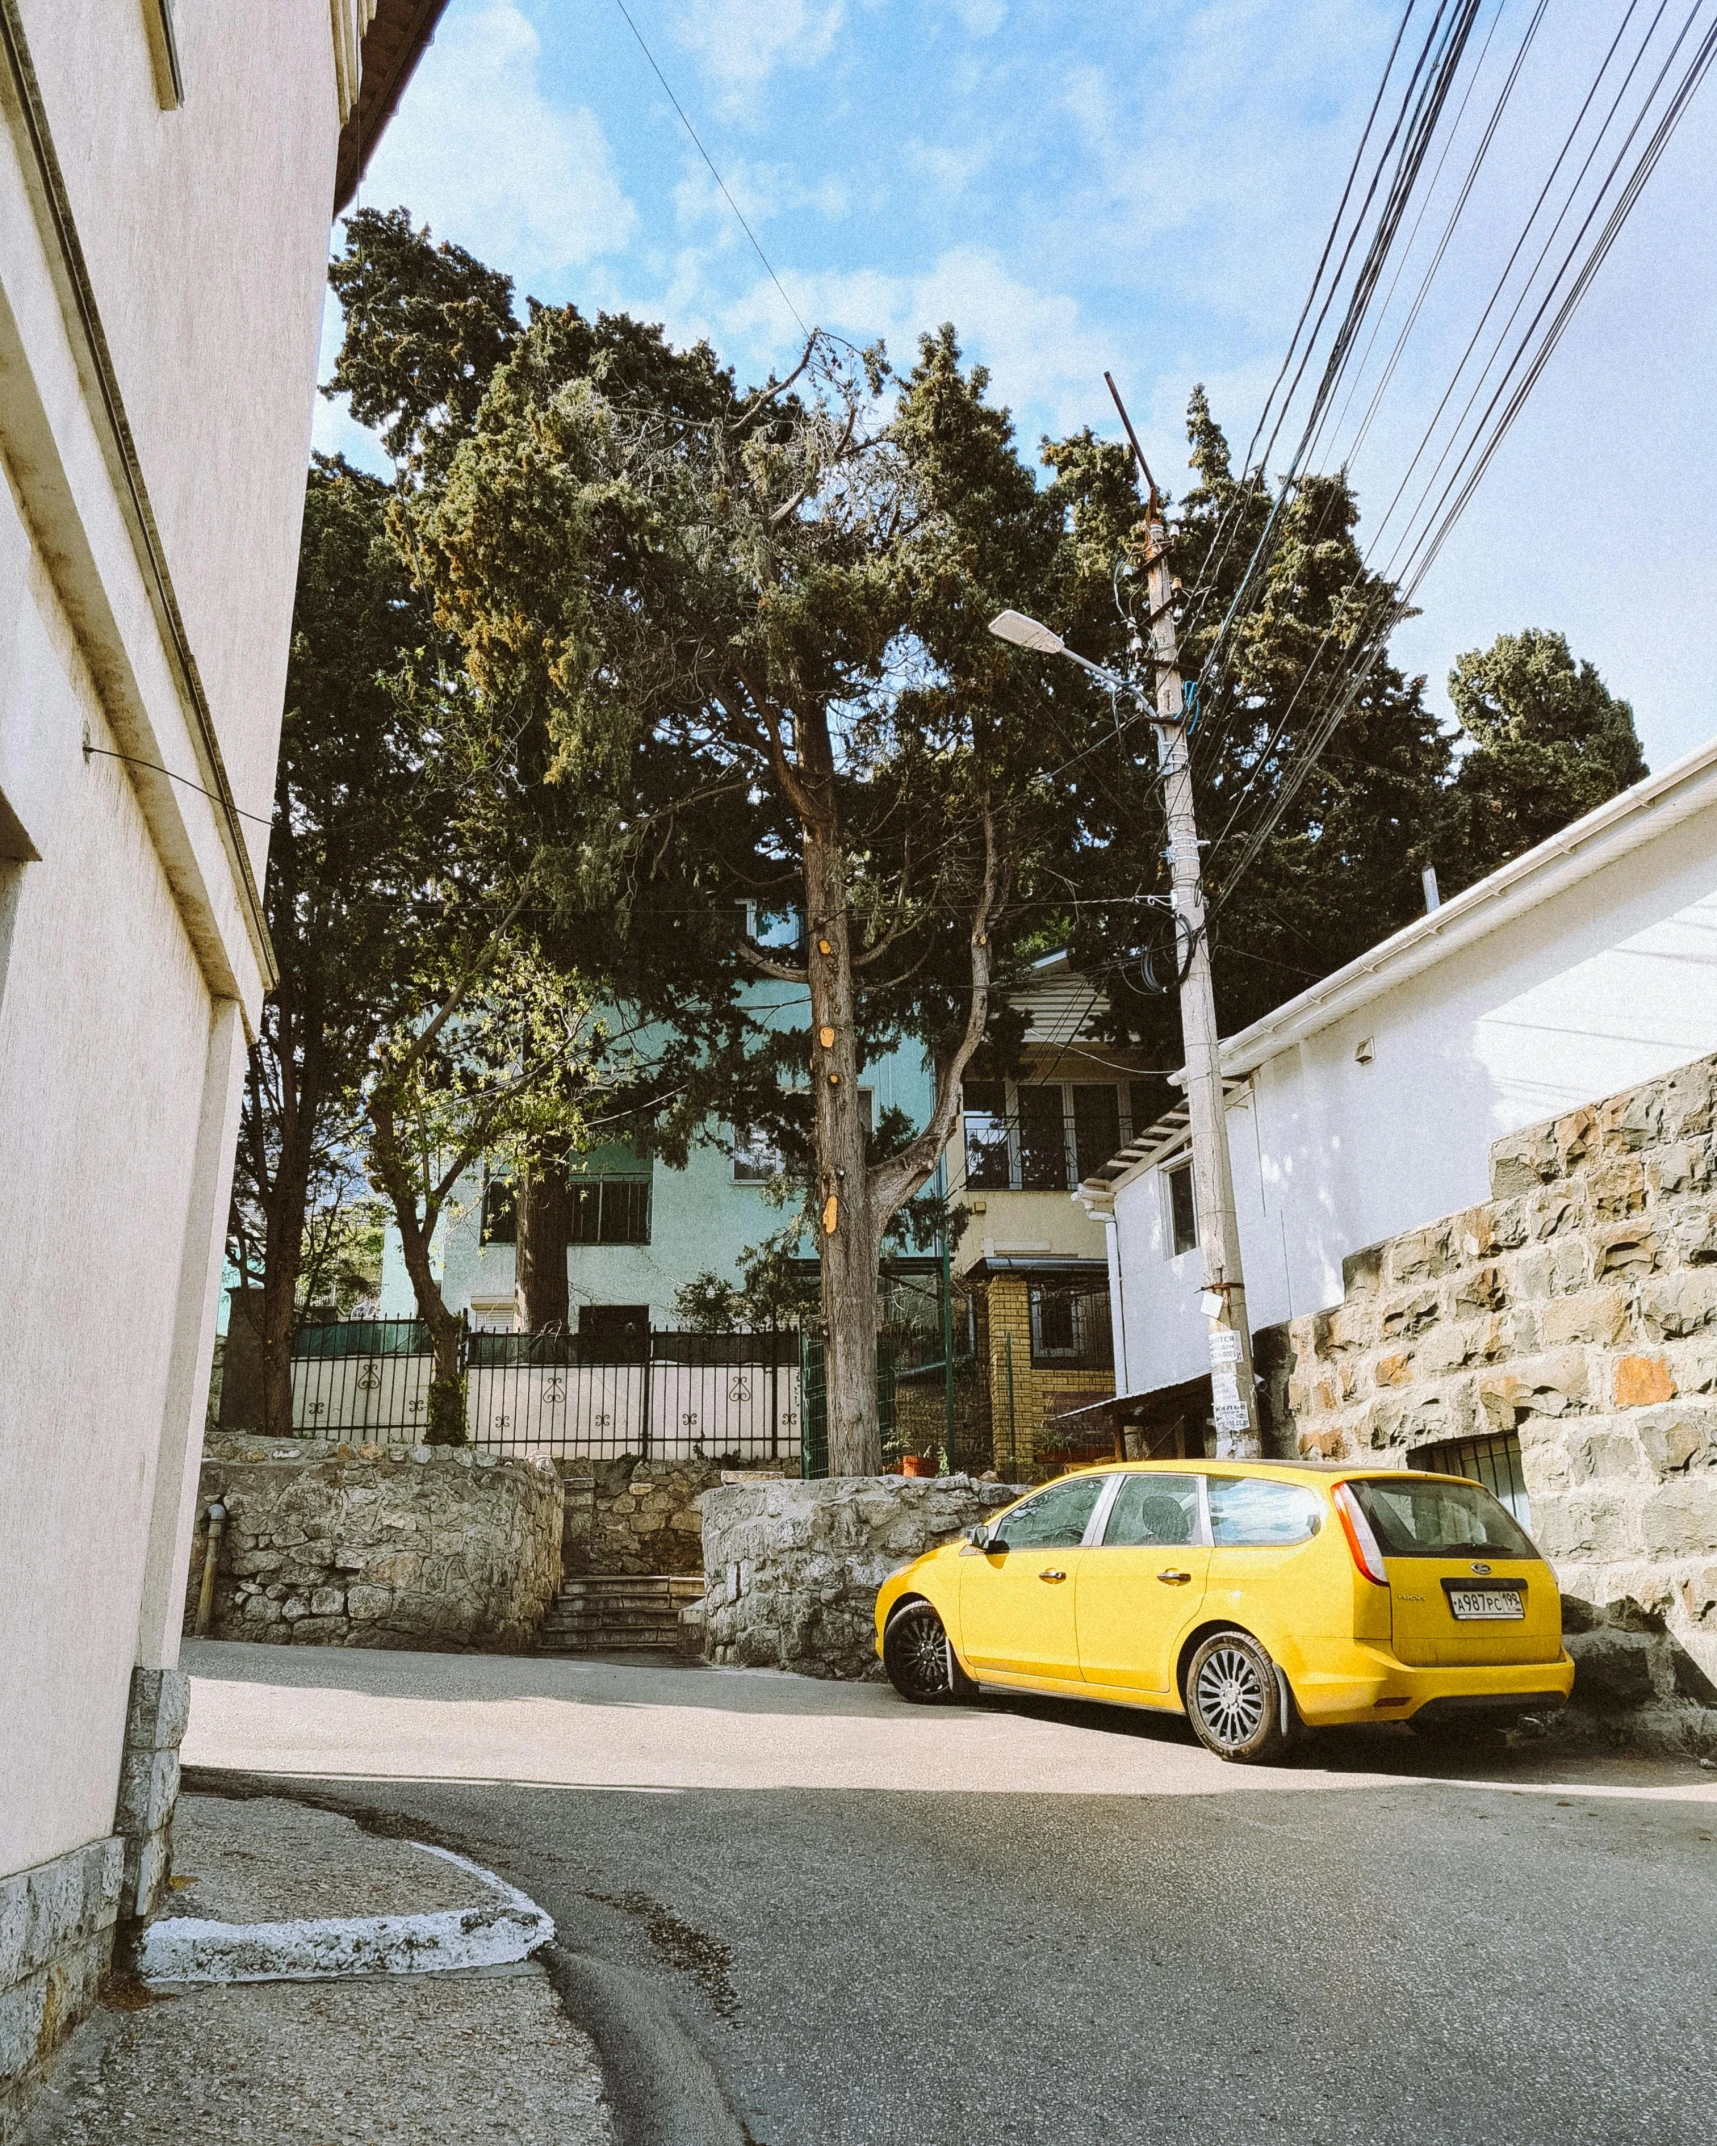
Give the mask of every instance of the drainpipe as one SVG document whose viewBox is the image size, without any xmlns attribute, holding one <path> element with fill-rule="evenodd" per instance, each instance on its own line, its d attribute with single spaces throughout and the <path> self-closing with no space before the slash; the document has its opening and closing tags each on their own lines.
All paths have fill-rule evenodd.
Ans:
<svg viewBox="0 0 1717 2146">
<path fill-rule="evenodd" d="M 228 1512 L 223 1503 L 216 1501 L 210 1505 L 207 1515 L 207 1539 L 198 1604 L 194 1626 L 194 1636 L 207 1636 L 212 1617 L 215 1581 L 217 1570 L 220 1544 Z"/>
</svg>

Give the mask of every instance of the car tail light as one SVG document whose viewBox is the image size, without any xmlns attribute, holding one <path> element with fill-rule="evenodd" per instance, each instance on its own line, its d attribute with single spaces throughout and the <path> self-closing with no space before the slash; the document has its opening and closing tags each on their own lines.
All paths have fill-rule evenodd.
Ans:
<svg viewBox="0 0 1717 2146">
<path fill-rule="evenodd" d="M 1339 1483 L 1334 1490 L 1334 1501 L 1355 1565 L 1364 1577 L 1378 1585 L 1388 1586 L 1388 1577 L 1381 1550 L 1369 1521 L 1348 1485 Z"/>
</svg>

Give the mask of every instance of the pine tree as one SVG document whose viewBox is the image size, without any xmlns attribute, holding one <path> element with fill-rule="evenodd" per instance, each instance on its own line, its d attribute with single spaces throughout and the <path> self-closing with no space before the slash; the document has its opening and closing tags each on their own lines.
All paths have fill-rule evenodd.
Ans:
<svg viewBox="0 0 1717 2146">
<path fill-rule="evenodd" d="M 1563 634 L 1538 628 L 1499 636 L 1489 649 L 1461 654 L 1449 676 L 1450 701 L 1473 747 L 1460 762 L 1451 792 L 1451 826 L 1460 884 L 1477 879 L 1591 810 L 1648 773 L 1629 704 L 1610 693 L 1592 663 L 1574 660 Z"/>
</svg>

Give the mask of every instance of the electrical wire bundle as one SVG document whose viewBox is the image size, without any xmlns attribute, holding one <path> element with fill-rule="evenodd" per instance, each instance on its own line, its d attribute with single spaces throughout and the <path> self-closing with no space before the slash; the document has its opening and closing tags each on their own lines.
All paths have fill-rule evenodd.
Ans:
<svg viewBox="0 0 1717 2146">
<path fill-rule="evenodd" d="M 1531 154 L 1527 128 L 1568 100 L 1544 69 L 1566 63 L 1539 39 L 1549 0 L 1408 0 L 1294 333 L 1241 464 L 1241 482 L 1213 532 L 1203 570 L 1186 600 L 1184 633 L 1191 640 L 1213 611 L 1226 567 L 1256 529 L 1196 681 L 1208 715 L 1192 757 L 1206 767 L 1241 745 L 1249 710 L 1234 677 L 1247 621 L 1263 594 L 1295 501 L 1315 467 L 1350 469 L 1403 397 L 1403 356 L 1423 342 L 1432 288 L 1471 325 L 1427 419 L 1401 412 L 1410 448 L 1352 579 L 1270 734 L 1240 752 L 1245 772 L 1208 856 L 1218 906 L 1232 894 L 1361 694 L 1617 239 L 1717 54 L 1717 0 L 1628 0 L 1522 215 L 1517 182 L 1496 167 Z M 1480 275 L 1471 256 L 1512 235 L 1499 271 Z M 1266 475 L 1285 439 L 1291 450 L 1273 485 Z M 1283 752 L 1296 713 L 1305 729 Z"/>
</svg>

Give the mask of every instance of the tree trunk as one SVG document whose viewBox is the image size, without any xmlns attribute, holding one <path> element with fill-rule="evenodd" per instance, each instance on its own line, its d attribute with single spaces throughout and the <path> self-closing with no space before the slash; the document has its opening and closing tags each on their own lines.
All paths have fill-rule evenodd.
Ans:
<svg viewBox="0 0 1717 2146">
<path fill-rule="evenodd" d="M 277 1070 L 280 1100 L 279 1144 L 272 1178 L 268 1177 L 261 1075 L 253 1068 L 250 1078 L 249 1134 L 254 1144 L 253 1173 L 266 1227 L 258 1326 L 263 1411 L 262 1434 L 269 1438 L 290 1438 L 294 1431 L 291 1350 L 297 1323 L 297 1294 L 303 1266 L 304 1238 L 318 1123 L 324 1103 L 321 1053 L 314 1035 L 306 1039 L 302 1062 L 295 1067 L 293 1041 L 298 1012 L 283 990 L 276 996 Z"/>
<path fill-rule="evenodd" d="M 815 1140 L 818 1176 L 814 1224 L 819 1254 L 824 1339 L 829 1472 L 832 1476 L 880 1474 L 882 1459 L 876 1385 L 877 1363 L 879 1234 L 873 1224 L 858 1080 L 854 979 L 844 872 L 838 841 L 823 828 L 805 825 L 804 868 L 808 938 L 807 958 L 812 1023 L 810 1061 L 815 1100 Z"/>
<path fill-rule="evenodd" d="M 419 1318 L 429 1329 L 435 1366 L 429 1387 L 425 1443 L 455 1445 L 469 1442 L 465 1413 L 466 1387 L 463 1371 L 464 1323 L 447 1308 L 433 1273 L 431 1247 L 440 1205 L 432 1199 L 426 1212 L 420 1212 L 417 1190 L 402 1155 L 390 1099 L 380 1086 L 370 1096 L 366 1106 L 372 1129 L 371 1160 L 373 1171 L 391 1205 L 400 1236 L 403 1261 L 412 1284 Z"/>
<path fill-rule="evenodd" d="M 526 1333 L 566 1329 L 569 1313 L 567 1250 L 570 1231 L 570 1194 L 565 1154 L 552 1151 L 520 1171 L 516 1191 L 515 1292 L 518 1322 Z"/>
</svg>

